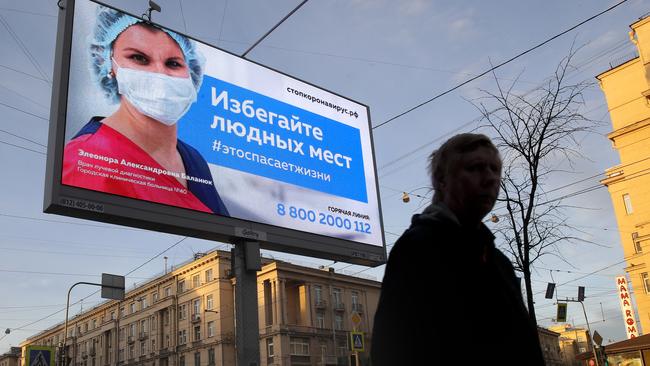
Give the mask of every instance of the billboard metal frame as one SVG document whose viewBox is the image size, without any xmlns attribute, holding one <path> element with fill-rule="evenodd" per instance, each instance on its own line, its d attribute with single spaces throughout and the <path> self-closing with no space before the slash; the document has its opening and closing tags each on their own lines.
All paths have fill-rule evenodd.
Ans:
<svg viewBox="0 0 650 366">
<path fill-rule="evenodd" d="M 134 199 L 61 184 L 70 69 L 75 0 L 65 0 L 65 9 L 59 12 L 48 143 L 45 181 L 44 212 L 132 227 L 231 243 L 243 239 L 258 241 L 263 249 L 278 251 L 369 266 L 378 266 L 386 262 L 386 248 L 380 199 L 377 197 L 382 246 L 373 245 L 234 218 L 199 212 L 188 209 Z M 371 129 L 370 114 L 368 106 L 256 62 L 245 59 L 247 61 L 362 105 L 368 111 L 368 128 Z M 370 133 L 373 168 L 377 195 L 379 191 L 373 139 Z M 174 30 L 172 31 L 237 57 L 242 57 Z M 113 8 L 101 2 L 93 0 L 82 0 Z M 116 9 L 137 18 L 141 17 Z M 153 23 L 162 28 L 169 28 Z"/>
</svg>

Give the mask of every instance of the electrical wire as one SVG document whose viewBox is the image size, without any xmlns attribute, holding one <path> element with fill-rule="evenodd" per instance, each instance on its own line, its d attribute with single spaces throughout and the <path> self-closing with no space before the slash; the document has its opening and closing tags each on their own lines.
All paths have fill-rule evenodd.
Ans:
<svg viewBox="0 0 650 366">
<path fill-rule="evenodd" d="M 181 243 L 189 237 L 184 237 L 173 244 L 164 250 L 160 252 L 147 261 L 128 272 L 124 275 L 125 277 L 131 274 L 141 268 L 169 250 L 173 248 Z M 51 317 L 66 310 L 65 308 L 48 315 L 37 320 L 15 328 L 11 328 L 12 331 L 16 330 L 20 330 L 28 327 L 34 324 L 38 323 Z M 72 305 L 76 304 L 91 297 L 99 292 L 99 290 L 94 292 L 73 303 Z"/>
<path fill-rule="evenodd" d="M 0 102 L 0 105 L 4 106 L 8 108 L 13 109 L 20 112 L 30 115 L 37 118 L 41 119 L 45 121 L 49 121 L 49 119 L 32 113 L 16 107 L 9 105 L 5 103 Z"/>
<path fill-rule="evenodd" d="M 46 155 L 46 153 L 18 145 L 13 144 L 5 141 L 0 140 L 0 143 L 17 148 L 18 148 L 32 152 L 37 153 L 44 156 Z"/>
<path fill-rule="evenodd" d="M 478 79 L 483 76 L 492 72 L 524 55 L 525 55 L 567 33 L 596 18 L 612 10 L 629 0 L 621 0 L 621 1 L 602 11 L 561 32 L 546 40 L 520 53 L 501 63 L 494 66 L 478 75 L 467 80 L 411 108 L 403 112 L 398 114 L 379 124 L 372 127 L 372 131 L 387 124 L 392 121 L 409 113 L 457 89 Z"/>
</svg>

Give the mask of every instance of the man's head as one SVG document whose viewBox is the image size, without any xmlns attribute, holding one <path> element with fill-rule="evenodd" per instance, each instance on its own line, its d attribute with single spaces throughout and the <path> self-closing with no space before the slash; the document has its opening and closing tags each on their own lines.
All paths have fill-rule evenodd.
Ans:
<svg viewBox="0 0 650 366">
<path fill-rule="evenodd" d="M 448 140 L 437 150 L 431 154 L 429 167 L 434 191 L 434 202 L 444 203 L 458 218 L 463 224 L 476 225 L 493 207 L 499 192 L 502 164 L 498 150 L 486 135 L 466 133 L 454 136 Z"/>
</svg>

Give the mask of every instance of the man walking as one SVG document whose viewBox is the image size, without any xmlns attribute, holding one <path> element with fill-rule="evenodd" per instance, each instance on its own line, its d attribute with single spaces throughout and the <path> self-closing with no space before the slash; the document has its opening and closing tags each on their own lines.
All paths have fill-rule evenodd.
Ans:
<svg viewBox="0 0 650 366">
<path fill-rule="evenodd" d="M 495 248 L 493 233 L 481 222 L 494 206 L 499 192 L 502 165 L 498 150 L 487 136 L 467 133 L 454 136 L 431 154 L 429 166 L 434 193 L 433 202 L 421 214 L 413 216 L 410 228 L 399 238 L 390 254 L 385 273 L 373 330 L 371 356 L 373 366 L 458 364 L 469 365 L 544 365 L 536 329 L 532 324 L 522 298 L 519 282 L 508 258 Z"/>
</svg>

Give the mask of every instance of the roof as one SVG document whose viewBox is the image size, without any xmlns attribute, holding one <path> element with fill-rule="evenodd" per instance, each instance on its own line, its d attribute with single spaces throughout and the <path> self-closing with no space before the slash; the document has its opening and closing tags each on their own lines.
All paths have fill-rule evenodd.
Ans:
<svg viewBox="0 0 650 366">
<path fill-rule="evenodd" d="M 634 350 L 650 349 L 650 334 L 646 334 L 641 336 L 618 342 L 610 344 L 605 346 L 605 351 L 607 354 L 624 352 Z"/>
</svg>

